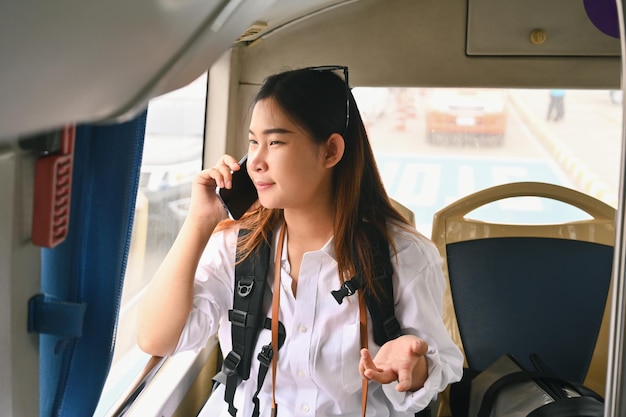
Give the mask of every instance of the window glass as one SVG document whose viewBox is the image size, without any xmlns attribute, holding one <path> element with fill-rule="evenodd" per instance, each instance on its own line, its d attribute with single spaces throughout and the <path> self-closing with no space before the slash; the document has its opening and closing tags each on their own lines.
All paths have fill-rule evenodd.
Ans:
<svg viewBox="0 0 626 417">
<path fill-rule="evenodd" d="M 125 278 L 117 331 L 115 350 L 110 373 L 95 416 L 104 416 L 124 392 L 149 359 L 136 345 L 136 319 L 138 304 L 141 294 L 175 238 L 185 214 L 190 195 L 193 176 L 201 169 L 206 101 L 207 76 L 204 74 L 186 87 L 156 98 L 149 102 L 142 163 L 131 244 Z"/>
<path fill-rule="evenodd" d="M 429 237 L 434 213 L 448 204 L 476 191 L 500 184 L 521 181 L 539 181 L 562 185 L 581 191 L 616 207 L 619 182 L 622 110 L 620 92 L 603 90 L 558 90 L 398 88 L 354 88 L 354 95 L 362 113 L 383 179 L 390 196 L 415 212 L 417 229 Z M 470 213 L 469 217 L 505 223 L 548 223 L 557 219 L 562 221 L 587 218 L 586 214 L 561 203 L 528 197 L 523 199 L 503 200 Z"/>
</svg>

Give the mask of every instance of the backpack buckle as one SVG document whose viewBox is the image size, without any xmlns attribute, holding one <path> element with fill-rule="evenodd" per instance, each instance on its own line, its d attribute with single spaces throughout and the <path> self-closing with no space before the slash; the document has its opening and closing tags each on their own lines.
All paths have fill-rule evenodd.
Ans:
<svg viewBox="0 0 626 417">
<path fill-rule="evenodd" d="M 239 365 L 241 361 L 241 356 L 235 352 L 231 351 L 224 360 L 223 365 L 223 371 L 227 376 L 231 376 L 235 374 Z"/>
<path fill-rule="evenodd" d="M 242 327 L 246 327 L 248 323 L 247 322 L 248 313 L 244 311 L 233 309 L 234 310 L 229 310 L 229 319 L 232 323 L 234 325 Z"/>
<path fill-rule="evenodd" d="M 250 295 L 252 292 L 254 285 L 254 277 L 246 276 L 244 276 L 238 281 L 237 286 L 237 295 L 240 297 L 244 298 Z"/>
<path fill-rule="evenodd" d="M 257 358 L 263 366 L 268 367 L 269 367 L 271 361 L 273 356 L 273 350 L 271 345 L 267 344 L 267 345 L 262 346 L 261 350 L 259 353 Z"/>
<path fill-rule="evenodd" d="M 350 296 L 354 294 L 360 287 L 358 279 L 355 284 L 354 280 L 345 281 L 342 285 L 339 290 L 331 291 L 331 293 L 338 303 L 338 304 L 342 304 L 343 300 L 346 296 Z"/>
</svg>

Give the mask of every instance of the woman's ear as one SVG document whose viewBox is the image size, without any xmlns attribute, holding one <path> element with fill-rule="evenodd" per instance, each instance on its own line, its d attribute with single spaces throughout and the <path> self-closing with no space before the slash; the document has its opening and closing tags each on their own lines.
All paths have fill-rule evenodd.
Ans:
<svg viewBox="0 0 626 417">
<path fill-rule="evenodd" d="M 325 146 L 325 163 L 326 167 L 332 167 L 336 165 L 342 158 L 345 150 L 345 142 L 343 137 L 340 134 L 334 133 L 327 139 Z"/>
</svg>

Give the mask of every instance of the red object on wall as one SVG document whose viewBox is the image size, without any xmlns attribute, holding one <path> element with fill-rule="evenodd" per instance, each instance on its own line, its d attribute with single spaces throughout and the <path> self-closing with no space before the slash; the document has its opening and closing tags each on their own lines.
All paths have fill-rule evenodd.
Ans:
<svg viewBox="0 0 626 417">
<path fill-rule="evenodd" d="M 33 244 L 44 247 L 51 248 L 64 241 L 69 231 L 73 156 L 75 135 L 76 129 L 75 125 L 68 125 L 61 130 L 61 150 L 53 154 L 44 156 L 37 160 L 35 168 L 34 191 L 34 203 L 32 229 L 32 239 Z"/>
</svg>

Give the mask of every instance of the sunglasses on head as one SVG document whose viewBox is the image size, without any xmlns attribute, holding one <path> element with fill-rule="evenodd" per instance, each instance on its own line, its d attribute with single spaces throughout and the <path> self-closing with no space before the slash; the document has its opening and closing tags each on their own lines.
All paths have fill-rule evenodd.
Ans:
<svg viewBox="0 0 626 417">
<path fill-rule="evenodd" d="M 345 135 L 349 124 L 350 114 L 350 94 L 348 66 L 328 65 L 324 66 L 316 66 L 304 68 L 302 69 L 305 70 L 323 72 L 331 72 L 335 73 L 339 72 L 343 74 L 343 78 L 345 86 L 346 100 L 346 120 L 343 134 Z"/>
</svg>

